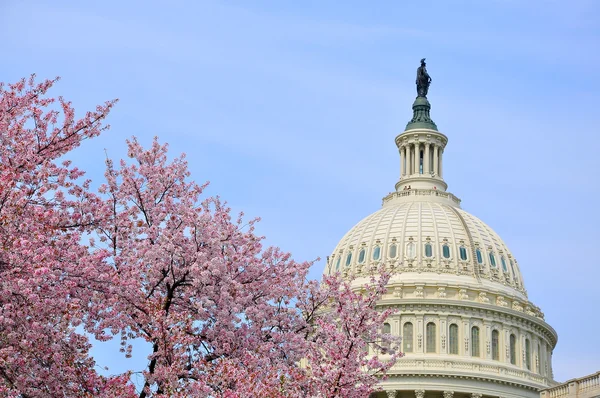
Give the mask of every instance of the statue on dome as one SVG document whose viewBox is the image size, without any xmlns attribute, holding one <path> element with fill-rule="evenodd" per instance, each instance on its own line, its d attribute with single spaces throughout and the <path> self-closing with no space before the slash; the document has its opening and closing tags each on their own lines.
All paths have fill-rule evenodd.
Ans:
<svg viewBox="0 0 600 398">
<path fill-rule="evenodd" d="M 432 80 L 426 69 L 425 57 L 421 61 L 421 66 L 417 70 L 417 76 L 416 81 L 418 97 L 424 97 L 426 98 L 428 91 L 430 85 Z"/>
</svg>

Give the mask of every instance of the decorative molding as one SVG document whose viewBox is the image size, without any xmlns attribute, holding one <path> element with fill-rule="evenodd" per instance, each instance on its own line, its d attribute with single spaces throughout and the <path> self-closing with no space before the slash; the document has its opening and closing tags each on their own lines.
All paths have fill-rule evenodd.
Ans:
<svg viewBox="0 0 600 398">
<path fill-rule="evenodd" d="M 424 298 L 424 291 L 423 286 L 417 286 L 415 292 L 415 297 L 420 298 Z"/>
<path fill-rule="evenodd" d="M 480 292 L 479 294 L 478 301 L 482 303 L 486 304 L 490 303 L 490 299 L 488 298 L 486 293 L 484 292 Z"/>
<path fill-rule="evenodd" d="M 394 288 L 393 296 L 397 298 L 402 298 L 403 296 L 403 294 L 402 287 L 399 286 Z"/>
<path fill-rule="evenodd" d="M 455 391 L 444 391 L 443 394 L 443 398 L 453 398 L 454 392 Z"/>
<path fill-rule="evenodd" d="M 415 398 L 424 398 L 425 394 L 425 390 L 421 389 L 417 389 L 419 390 L 415 390 Z"/>
<path fill-rule="evenodd" d="M 386 394 L 388 398 L 395 398 L 396 394 L 396 390 L 386 390 Z"/>
<path fill-rule="evenodd" d="M 439 287 L 438 290 L 438 297 L 443 299 L 447 297 L 446 288 L 444 287 Z"/>
</svg>

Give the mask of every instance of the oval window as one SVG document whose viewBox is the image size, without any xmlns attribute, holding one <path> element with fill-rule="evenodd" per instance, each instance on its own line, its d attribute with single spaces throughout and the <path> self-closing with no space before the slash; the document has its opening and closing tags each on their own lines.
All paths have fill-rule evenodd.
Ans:
<svg viewBox="0 0 600 398">
<path fill-rule="evenodd" d="M 349 266 L 351 262 L 352 258 L 352 253 L 348 253 L 346 260 L 346 266 Z"/>
<path fill-rule="evenodd" d="M 447 259 L 450 258 L 450 247 L 447 245 L 443 245 L 442 248 L 442 253 L 443 257 Z"/>
<path fill-rule="evenodd" d="M 395 258 L 397 254 L 397 245 L 395 244 L 391 244 L 389 250 L 389 257 L 391 258 Z"/>
<path fill-rule="evenodd" d="M 432 251 L 432 247 L 431 243 L 426 243 L 425 246 L 425 256 L 428 257 L 432 257 L 433 255 Z"/>
<path fill-rule="evenodd" d="M 364 264 L 365 256 L 365 250 L 364 248 L 359 252 L 358 263 L 362 264 L 363 262 Z"/>
<path fill-rule="evenodd" d="M 476 249 L 476 255 L 478 264 L 483 264 L 483 260 L 481 251 L 478 247 L 478 249 Z"/>
<path fill-rule="evenodd" d="M 380 257 L 380 252 L 381 250 L 379 246 L 376 246 L 373 251 L 373 260 L 378 261 Z"/>
<path fill-rule="evenodd" d="M 465 247 L 463 246 L 462 245 L 459 249 L 460 259 L 464 261 L 468 260 L 467 259 L 467 251 Z"/>
</svg>

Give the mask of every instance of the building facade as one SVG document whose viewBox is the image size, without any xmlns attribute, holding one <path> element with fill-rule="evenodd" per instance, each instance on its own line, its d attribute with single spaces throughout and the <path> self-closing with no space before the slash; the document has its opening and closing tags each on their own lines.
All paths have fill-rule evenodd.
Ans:
<svg viewBox="0 0 600 398">
<path fill-rule="evenodd" d="M 375 397 L 456 398 L 471 397 L 538 398 L 541 390 L 555 385 L 552 373 L 552 352 L 557 342 L 557 333 L 545 322 L 543 312 L 528 299 L 519 263 L 499 236 L 481 220 L 461 209 L 460 199 L 448 191 L 443 175 L 443 155 L 448 139 L 430 118 L 430 103 L 421 90 L 413 105 L 413 118 L 395 140 L 400 156 L 400 177 L 393 192 L 384 198 L 382 208 L 356 224 L 340 241 L 328 259 L 325 273 L 339 272 L 357 287 L 369 281 L 370 272 L 383 265 L 392 273 L 387 292 L 380 302 L 381 308 L 394 308 L 399 311 L 383 325 L 383 330 L 402 337 L 402 350 L 406 355 L 397 362 L 382 385 L 384 390 Z"/>
</svg>

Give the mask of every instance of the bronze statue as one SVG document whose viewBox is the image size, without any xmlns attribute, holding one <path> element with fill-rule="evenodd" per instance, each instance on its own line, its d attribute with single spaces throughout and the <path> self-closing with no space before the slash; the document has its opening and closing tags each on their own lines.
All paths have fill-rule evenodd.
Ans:
<svg viewBox="0 0 600 398">
<path fill-rule="evenodd" d="M 432 80 L 426 69 L 425 57 L 421 61 L 421 66 L 417 70 L 417 76 L 416 81 L 418 97 L 427 97 L 428 90 Z"/>
</svg>

